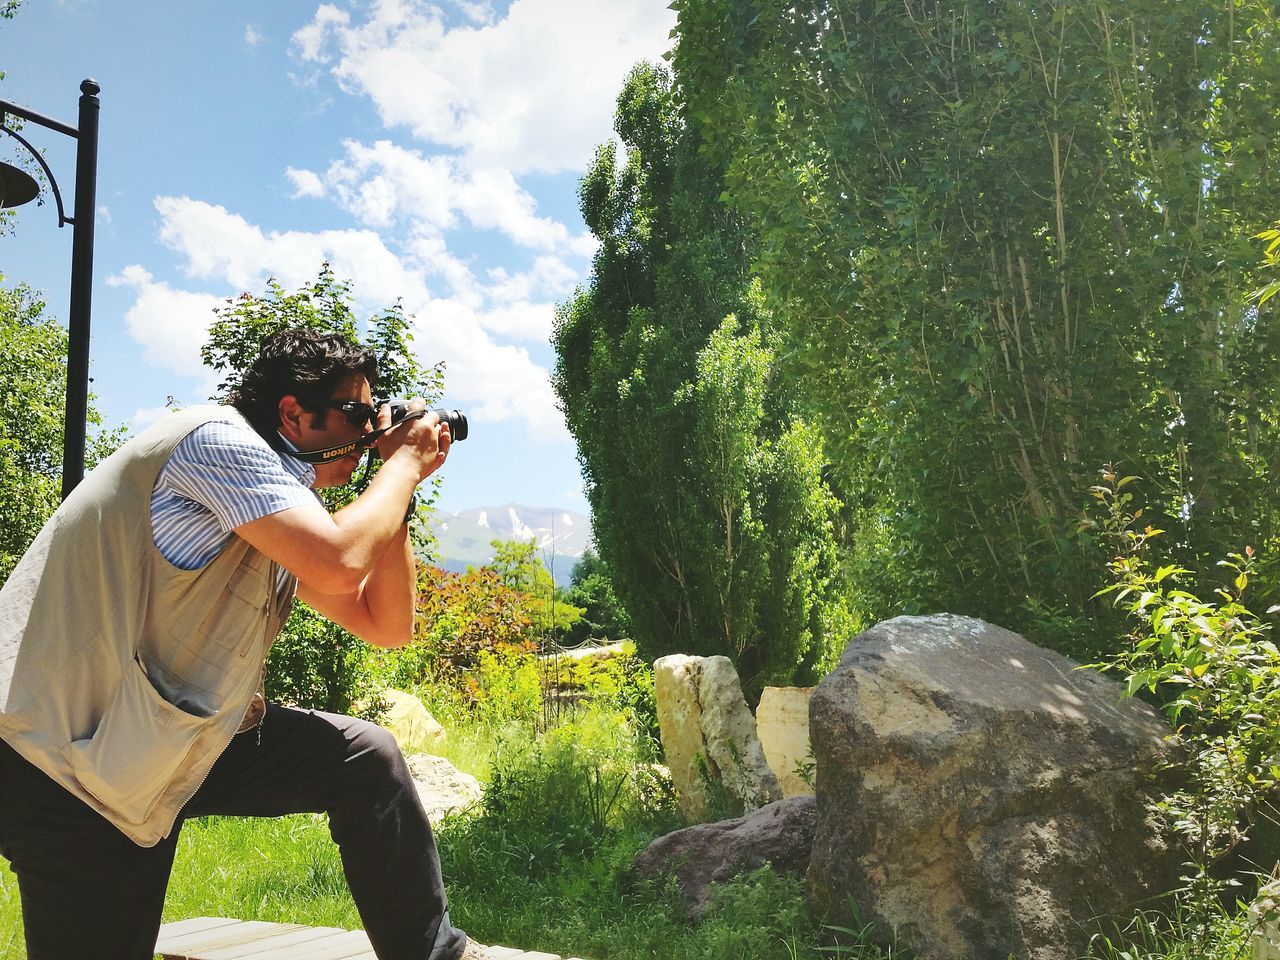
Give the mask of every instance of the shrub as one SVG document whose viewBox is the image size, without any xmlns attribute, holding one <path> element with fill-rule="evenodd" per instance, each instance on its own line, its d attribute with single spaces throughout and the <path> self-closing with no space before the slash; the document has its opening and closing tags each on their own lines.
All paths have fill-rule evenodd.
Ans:
<svg viewBox="0 0 1280 960">
<path fill-rule="evenodd" d="M 389 675 L 386 664 L 377 650 L 315 612 L 304 603 L 298 601 L 269 654 L 264 677 L 264 688 L 268 699 L 313 709 L 376 720 L 387 709 L 382 694 L 388 685 Z"/>
<path fill-rule="evenodd" d="M 525 596 L 505 585 L 494 572 L 485 568 L 470 569 L 464 574 L 451 573 L 429 564 L 419 568 L 418 599 L 414 644 L 400 655 L 405 663 L 397 672 L 398 679 L 417 681 L 428 679 L 458 685 L 464 673 L 478 666 L 480 654 L 533 650 L 533 645 L 528 636 L 531 620 Z"/>
<path fill-rule="evenodd" d="M 1101 667 L 1124 672 L 1129 695 L 1143 693 L 1159 702 L 1188 750 L 1185 784 L 1165 797 L 1157 808 L 1187 848 L 1190 861 L 1185 894 L 1190 912 L 1203 918 L 1194 935 L 1207 937 L 1224 883 L 1211 869 L 1243 839 L 1258 808 L 1280 781 L 1280 652 L 1268 637 L 1269 627 L 1241 603 L 1256 561 L 1251 547 L 1218 563 L 1230 574 L 1227 582 L 1214 590 L 1219 600 L 1207 601 L 1177 585 L 1190 571 L 1174 565 L 1151 566 L 1149 544 L 1163 532 L 1140 524 L 1142 509 L 1131 510 L 1134 496 L 1125 489 L 1135 478 L 1121 476 L 1109 465 L 1092 491 L 1103 512 L 1101 526 L 1117 548 L 1109 567 L 1112 583 L 1101 591 L 1127 608 L 1133 624 L 1128 647 Z"/>
</svg>

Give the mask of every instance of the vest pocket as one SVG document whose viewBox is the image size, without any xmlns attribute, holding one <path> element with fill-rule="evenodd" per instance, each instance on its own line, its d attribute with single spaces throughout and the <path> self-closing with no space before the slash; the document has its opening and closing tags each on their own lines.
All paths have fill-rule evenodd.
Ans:
<svg viewBox="0 0 1280 960">
<path fill-rule="evenodd" d="M 88 792 L 129 823 L 140 824 L 147 820 L 164 788 L 172 781 L 208 720 L 185 711 L 164 699 L 153 687 L 140 663 L 135 660 L 126 671 L 119 688 L 92 737 L 71 742 L 62 750 L 77 779 Z"/>
</svg>

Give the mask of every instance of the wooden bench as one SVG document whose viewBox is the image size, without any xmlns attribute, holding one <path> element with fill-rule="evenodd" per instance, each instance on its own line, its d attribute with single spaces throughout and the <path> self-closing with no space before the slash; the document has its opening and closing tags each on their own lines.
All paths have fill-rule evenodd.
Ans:
<svg viewBox="0 0 1280 960">
<path fill-rule="evenodd" d="M 154 951 L 168 960 L 377 960 L 364 930 L 345 930 L 337 928 L 238 920 L 220 917 L 200 917 L 165 924 L 161 928 Z M 563 960 L 558 955 L 501 946 L 486 947 L 493 960 Z"/>
</svg>

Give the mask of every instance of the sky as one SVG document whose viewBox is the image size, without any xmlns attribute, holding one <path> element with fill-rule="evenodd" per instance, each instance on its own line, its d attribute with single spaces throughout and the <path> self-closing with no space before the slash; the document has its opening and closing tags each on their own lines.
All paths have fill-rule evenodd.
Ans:
<svg viewBox="0 0 1280 960">
<path fill-rule="evenodd" d="M 330 4 L 295 0 L 24 0 L 15 19 L 0 22 L 0 97 L 75 126 L 80 82 L 91 77 L 102 85 L 91 345 L 91 388 L 108 423 L 140 430 L 173 403 L 188 405 L 209 399 L 219 379 L 200 364 L 199 351 L 215 308 L 241 292 L 264 293 L 270 277 L 292 290 L 315 278 L 324 260 L 353 285 L 357 315 L 366 318 L 399 299 L 414 320 L 415 349 L 423 363 L 446 362 L 445 405 L 467 413 L 471 434 L 444 466 L 438 506 L 448 511 L 516 502 L 588 512 L 575 450 L 549 382 L 554 356 L 549 340 L 555 309 L 587 278 L 595 245 L 577 210 L 576 185 L 598 146 L 612 137 L 614 101 L 631 66 L 666 53 L 675 17 L 662 0 L 444 0 L 339 0 Z M 0 269 L 5 285 L 24 282 L 44 293 L 51 314 L 66 321 L 73 229 L 59 227 L 52 198 L 20 208 L 12 234 L 0 236 Z M 66 136 L 28 124 L 22 134 L 45 153 L 70 212 L 74 199 L 75 143 Z M 9 137 L 0 137 L 0 160 L 14 162 L 22 152 Z"/>
</svg>

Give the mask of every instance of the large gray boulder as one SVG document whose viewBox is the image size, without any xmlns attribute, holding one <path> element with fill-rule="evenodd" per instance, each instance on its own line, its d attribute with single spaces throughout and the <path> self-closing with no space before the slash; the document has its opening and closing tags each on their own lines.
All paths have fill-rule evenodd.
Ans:
<svg viewBox="0 0 1280 960">
<path fill-rule="evenodd" d="M 757 735 L 755 719 L 745 701 L 738 675 L 729 658 L 671 655 L 659 659 L 654 663 L 656 709 L 665 756 L 682 814 L 690 821 L 704 821 L 713 812 L 708 787 L 712 783 L 750 812 L 782 797 L 778 781 L 769 767 Z"/>
<path fill-rule="evenodd" d="M 800 796 L 774 802 L 741 818 L 688 827 L 655 839 L 637 858 L 633 867 L 638 874 L 651 879 L 670 873 L 675 875 L 684 906 L 692 919 L 700 919 L 710 905 L 716 884 L 767 864 L 776 872 L 803 877 L 808 867 L 816 822 L 816 802 L 813 796 Z"/>
<path fill-rule="evenodd" d="M 909 945 L 922 960 L 1073 960 L 1084 953 L 1094 917 L 1128 917 L 1135 902 L 1176 886 L 1180 858 L 1149 812 L 1153 772 L 1172 756 L 1168 726 L 1146 704 L 1122 697 L 1121 685 L 1008 631 L 974 619 L 942 615 L 898 618 L 879 624 L 850 642 L 836 671 L 819 683 L 810 703 L 810 729 L 817 766 L 818 823 L 807 883 L 814 905 L 839 923 L 852 899 L 880 941 Z"/>
</svg>

